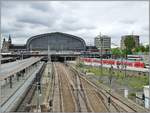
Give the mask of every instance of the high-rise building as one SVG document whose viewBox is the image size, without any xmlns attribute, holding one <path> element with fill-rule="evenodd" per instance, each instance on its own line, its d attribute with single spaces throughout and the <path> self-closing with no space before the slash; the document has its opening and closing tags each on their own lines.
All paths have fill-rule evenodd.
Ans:
<svg viewBox="0 0 150 113">
<path fill-rule="evenodd" d="M 99 50 L 100 46 L 100 39 L 97 35 L 97 38 L 96 36 L 94 40 L 94 44 Z"/>
<path fill-rule="evenodd" d="M 135 47 L 138 47 L 139 45 L 139 36 L 137 35 L 125 35 L 121 37 L 121 42 L 120 46 L 121 44 L 121 49 L 125 49 L 125 45 L 124 40 L 128 37 L 133 37 L 133 38 L 135 42 Z"/>
<path fill-rule="evenodd" d="M 106 35 L 97 35 L 99 36 L 95 37 L 94 43 L 97 48 L 100 49 L 101 49 L 102 46 L 102 50 L 110 50 L 111 48 L 111 37 L 110 37 Z"/>
</svg>

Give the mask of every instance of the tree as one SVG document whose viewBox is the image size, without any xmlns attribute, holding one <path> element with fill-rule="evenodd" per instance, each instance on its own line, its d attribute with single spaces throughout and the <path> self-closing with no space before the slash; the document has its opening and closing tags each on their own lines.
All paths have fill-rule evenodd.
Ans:
<svg viewBox="0 0 150 113">
<path fill-rule="evenodd" d="M 121 57 L 125 56 L 126 52 L 126 50 L 122 50 L 119 48 L 112 48 L 111 51 L 113 56 L 115 56 L 115 58 Z"/>
<path fill-rule="evenodd" d="M 145 50 L 147 52 L 149 52 L 149 47 L 150 49 L 149 45 L 146 45 Z"/>
<path fill-rule="evenodd" d="M 145 47 L 142 45 L 140 45 L 140 50 L 141 52 L 145 52 Z"/>
<path fill-rule="evenodd" d="M 121 54 L 121 52 L 119 48 L 112 48 L 111 52 L 112 50 L 112 55 L 116 56 L 120 56 Z"/>
<path fill-rule="evenodd" d="M 121 53 L 122 57 L 127 58 L 127 54 L 130 52 L 126 49 L 123 49 L 122 51 L 122 55 Z"/>
<path fill-rule="evenodd" d="M 136 47 L 135 50 L 135 52 L 140 52 L 140 47 Z"/>
<path fill-rule="evenodd" d="M 138 52 L 136 53 L 141 52 L 149 52 L 149 45 L 146 45 L 146 47 L 141 44 L 140 46 L 135 48 L 135 52 Z"/>
<path fill-rule="evenodd" d="M 135 41 L 133 37 L 131 36 L 127 36 L 124 41 L 125 46 L 128 54 L 131 54 L 133 52 L 131 51 L 135 46 Z"/>
</svg>

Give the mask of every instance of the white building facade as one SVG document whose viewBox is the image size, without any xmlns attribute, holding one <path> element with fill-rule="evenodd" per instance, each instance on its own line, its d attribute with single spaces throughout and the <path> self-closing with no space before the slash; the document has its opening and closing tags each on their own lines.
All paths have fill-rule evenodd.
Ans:
<svg viewBox="0 0 150 113">
<path fill-rule="evenodd" d="M 111 37 L 110 37 L 106 35 L 101 35 L 103 36 L 97 35 L 99 36 L 95 37 L 94 43 L 97 48 L 100 49 L 101 49 L 102 46 L 102 49 L 106 50 L 110 50 L 111 48 Z"/>
<path fill-rule="evenodd" d="M 144 86 L 144 90 L 145 100 L 145 108 L 150 108 L 150 91 L 149 86 Z"/>
</svg>

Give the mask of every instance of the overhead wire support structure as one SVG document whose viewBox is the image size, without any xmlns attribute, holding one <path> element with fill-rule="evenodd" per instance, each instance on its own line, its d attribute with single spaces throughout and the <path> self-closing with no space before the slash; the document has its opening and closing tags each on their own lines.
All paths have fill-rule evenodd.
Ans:
<svg viewBox="0 0 150 113">
<path fill-rule="evenodd" d="M 150 108 L 150 36 L 149 38 L 149 110 Z M 150 4 L 150 2 L 148 3 Z M 149 5 L 149 6 L 150 6 L 150 5 Z"/>
<path fill-rule="evenodd" d="M 50 66 L 51 63 L 51 59 L 50 50 L 50 46 L 48 44 L 48 62 L 49 66 Z M 48 75 L 50 79 L 50 68 L 51 67 L 49 67 L 48 68 Z"/>
<path fill-rule="evenodd" d="M 103 58 L 102 59 L 103 55 L 102 53 L 103 45 L 103 39 L 100 32 L 100 45 L 101 43 L 100 55 L 101 67 L 101 75 L 100 75 L 101 77 L 103 73 L 102 66 L 103 66 L 102 62 Z M 100 76 L 99 78 L 99 83 L 100 81 Z"/>
<path fill-rule="evenodd" d="M 110 76 L 109 74 L 109 86 L 110 84 L 109 95 L 108 100 L 109 110 L 111 113 L 111 96 L 112 84 L 113 71 L 113 66 L 111 65 L 109 72 Z"/>
<path fill-rule="evenodd" d="M 0 34 L 0 68 L 1 66 L 1 44 L 2 34 Z M 0 79 L 0 99 L 2 97 L 1 84 L 2 83 Z M 0 105 L 0 112 L 1 110 L 1 103 Z"/>
</svg>

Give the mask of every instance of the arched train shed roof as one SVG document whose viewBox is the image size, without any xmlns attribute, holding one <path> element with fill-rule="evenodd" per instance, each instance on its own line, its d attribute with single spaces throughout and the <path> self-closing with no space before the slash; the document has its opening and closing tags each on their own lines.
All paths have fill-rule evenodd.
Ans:
<svg viewBox="0 0 150 113">
<path fill-rule="evenodd" d="M 48 33 L 37 35 L 32 37 L 27 40 L 27 50 L 47 50 L 49 44 L 51 50 L 71 50 L 75 51 L 76 50 L 81 51 L 79 50 L 84 50 L 86 49 L 86 45 L 84 40 L 82 38 L 72 35 L 64 33 L 58 32 L 54 32 L 52 33 Z"/>
</svg>

